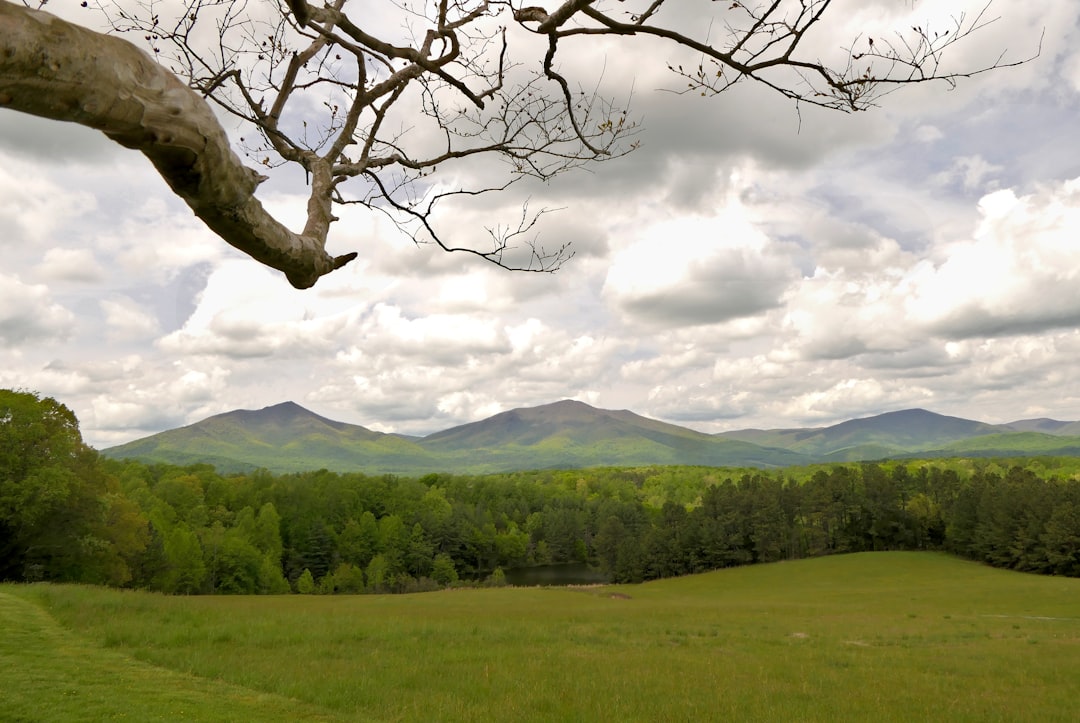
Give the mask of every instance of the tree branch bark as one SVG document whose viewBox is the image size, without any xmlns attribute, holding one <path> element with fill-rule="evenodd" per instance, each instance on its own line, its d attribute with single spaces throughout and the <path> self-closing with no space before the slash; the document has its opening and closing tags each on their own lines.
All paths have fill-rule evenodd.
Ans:
<svg viewBox="0 0 1080 723">
<path fill-rule="evenodd" d="M 356 253 L 332 257 L 325 250 L 327 224 L 308 224 L 318 228 L 317 234 L 295 234 L 267 213 L 253 192 L 264 178 L 244 164 L 231 148 L 226 133 L 203 98 L 142 51 L 126 41 L 74 25 L 49 14 L 0 0 L 0 106 L 32 115 L 81 124 L 101 131 L 108 137 L 126 147 L 143 152 L 170 187 L 223 240 L 264 264 L 283 272 L 295 288 L 308 288 L 324 275 L 355 259 Z"/>
</svg>

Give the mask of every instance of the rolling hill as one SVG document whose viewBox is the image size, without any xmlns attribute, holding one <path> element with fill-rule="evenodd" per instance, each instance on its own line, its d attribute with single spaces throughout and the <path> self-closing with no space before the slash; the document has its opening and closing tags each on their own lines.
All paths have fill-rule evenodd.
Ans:
<svg viewBox="0 0 1080 723">
<path fill-rule="evenodd" d="M 922 409 L 902 410 L 819 428 L 735 431 L 711 435 L 638 415 L 630 410 L 602 410 L 577 401 L 566 400 L 542 406 L 516 409 L 419 438 L 383 433 L 322 417 L 290 401 L 259 410 L 236 410 L 102 451 L 105 456 L 175 464 L 210 463 L 225 473 L 263 468 L 280 473 L 320 469 L 413 475 L 435 472 L 477 473 L 598 466 L 689 465 L 769 468 L 821 462 L 845 462 L 905 457 L 1057 455 L 1080 456 L 1080 436 L 1069 435 L 1080 423 L 1049 420 L 1025 420 L 1000 426 L 936 414 Z"/>
<path fill-rule="evenodd" d="M 1004 427 L 938 414 L 922 409 L 912 409 L 887 413 L 867 418 L 851 420 L 823 428 L 774 430 L 749 430 L 721 433 L 722 437 L 786 448 L 812 457 L 833 461 L 848 461 L 882 458 L 923 449 L 938 449 L 950 443 L 984 435 L 996 434 L 1009 431 Z"/>
<path fill-rule="evenodd" d="M 423 448 L 448 458 L 468 459 L 490 471 L 518 469 L 567 468 L 603 465 L 685 464 L 691 465 L 772 467 L 803 463 L 805 459 L 798 453 L 735 440 L 727 440 L 678 426 L 643 417 L 627 410 L 616 411 L 597 409 L 578 401 L 565 400 L 544 406 L 507 411 L 481 421 L 460 426 L 430 435 L 418 441 Z"/>
<path fill-rule="evenodd" d="M 324 468 L 333 471 L 361 471 L 368 473 L 423 474 L 436 471 L 470 473 L 612 465 L 675 464 L 774 467 L 808 462 L 800 453 L 721 438 L 622 411 L 600 410 L 580 402 L 564 401 L 548 405 L 505 412 L 479 422 L 459 426 L 421 438 L 408 438 L 327 419 L 289 402 L 254 411 L 238 410 L 214 416 L 200 422 L 104 450 L 104 456 L 176 464 L 211 463 L 223 471 L 244 471 L 260 467 L 276 472 L 293 472 Z"/>
<path fill-rule="evenodd" d="M 1080 436 L 1080 422 L 1071 422 L 1042 418 L 1011 422 L 1003 426 L 1011 430 L 1019 432 L 1039 432 L 1047 434 L 1062 436 Z"/>
<path fill-rule="evenodd" d="M 941 448 L 921 450 L 915 455 L 903 456 L 936 457 L 977 457 L 1080 456 L 1080 437 L 1034 432 L 1013 432 L 987 435 L 956 441 Z"/>
<path fill-rule="evenodd" d="M 381 472 L 408 468 L 410 472 L 434 471 L 441 468 L 427 452 L 410 439 L 324 418 L 292 402 L 287 402 L 258 410 L 237 410 L 213 416 L 191 425 L 157 434 L 103 451 L 104 456 L 121 459 L 129 458 L 180 465 L 206 462 L 224 472 L 241 471 L 263 468 L 279 473 L 305 471 L 324 468 L 336 471 L 359 470 Z"/>
</svg>

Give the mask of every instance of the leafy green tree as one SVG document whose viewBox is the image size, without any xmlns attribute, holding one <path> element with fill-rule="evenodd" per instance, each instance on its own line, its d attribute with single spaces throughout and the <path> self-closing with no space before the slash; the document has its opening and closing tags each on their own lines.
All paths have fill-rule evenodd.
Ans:
<svg viewBox="0 0 1080 723">
<path fill-rule="evenodd" d="M 933 549 L 939 547 L 944 540 L 946 528 L 940 505 L 924 492 L 918 492 L 911 497 L 905 505 L 905 510 L 912 523 L 912 546 L 918 549 Z"/>
<path fill-rule="evenodd" d="M 440 585 L 445 587 L 457 582 L 459 578 L 453 559 L 445 553 L 440 553 L 435 556 L 432 566 L 431 578 Z"/>
<path fill-rule="evenodd" d="M 332 574 L 334 591 L 348 594 L 363 593 L 365 586 L 364 572 L 363 569 L 347 562 L 341 562 Z"/>
<path fill-rule="evenodd" d="M 497 532 L 493 522 L 488 520 L 481 525 L 470 522 L 467 528 L 463 548 L 460 554 L 462 559 L 466 564 L 466 568 L 474 573 L 478 573 L 493 569 L 497 563 L 496 540 Z"/>
<path fill-rule="evenodd" d="M 390 592 L 398 594 L 417 591 L 419 587 L 418 580 L 404 571 L 389 574 L 386 579 L 386 586 Z"/>
<path fill-rule="evenodd" d="M 252 506 L 245 506 L 232 516 L 233 518 L 231 528 L 236 531 L 254 545 L 256 535 L 256 529 L 255 514 Z"/>
<path fill-rule="evenodd" d="M 421 497 L 415 516 L 416 521 L 419 522 L 437 549 L 444 552 L 453 548 L 455 541 L 452 527 L 453 509 L 446 495 L 446 490 L 439 487 L 432 486 Z"/>
<path fill-rule="evenodd" d="M 752 542 L 753 558 L 755 562 L 772 562 L 784 559 L 787 542 L 790 538 L 789 529 L 781 501 L 782 482 L 764 475 L 754 475 L 745 479 L 744 483 L 740 483 L 741 488 L 745 482 L 746 500 L 750 507 L 750 538 Z"/>
<path fill-rule="evenodd" d="M 175 511 L 177 519 L 187 524 L 193 529 L 205 527 L 210 523 L 210 516 L 206 506 L 203 492 L 202 481 L 197 475 L 185 469 L 172 468 L 154 486 L 153 491 L 156 497 Z"/>
<path fill-rule="evenodd" d="M 379 548 L 388 566 L 388 574 L 394 574 L 406 570 L 405 559 L 409 546 L 410 534 L 401 517 L 395 513 L 384 517 L 379 520 Z"/>
<path fill-rule="evenodd" d="M 540 540 L 533 545 L 533 551 L 530 557 L 530 561 L 536 565 L 543 565 L 552 564 L 554 561 L 546 541 Z"/>
<path fill-rule="evenodd" d="M 204 534 L 203 544 L 207 573 L 211 592 L 227 594 L 251 594 L 258 591 L 261 571 L 263 564 L 263 555 L 248 540 L 242 531 L 237 528 L 226 529 L 218 522 Z"/>
<path fill-rule="evenodd" d="M 639 538 L 629 534 L 620 543 L 618 547 L 615 567 L 612 579 L 617 582 L 636 583 L 642 582 L 645 578 L 647 560 L 643 546 Z"/>
<path fill-rule="evenodd" d="M 605 518 L 600 525 L 594 540 L 594 551 L 601 570 L 610 576 L 615 570 L 619 547 L 621 543 L 628 533 L 625 526 L 619 517 L 613 514 Z"/>
<path fill-rule="evenodd" d="M 498 560 L 498 565 L 503 567 L 512 568 L 524 565 L 528 555 L 529 535 L 518 527 L 516 522 L 511 521 L 505 530 L 498 532 L 495 537 L 495 549 Z"/>
<path fill-rule="evenodd" d="M 815 542 L 812 554 L 826 554 L 861 551 L 867 549 L 869 543 L 864 529 L 862 475 L 858 470 L 847 465 L 838 465 L 830 469 L 817 471 L 804 485 L 802 514 L 809 526 L 820 534 L 810 536 Z"/>
<path fill-rule="evenodd" d="M 1017 486 L 1008 484 L 996 473 L 986 474 L 986 484 L 983 488 L 977 509 L 978 522 L 975 531 L 973 548 L 979 557 L 990 564 L 1001 567 L 1013 567 L 1017 561 L 1013 545 L 1019 525 L 1018 513 L 1025 503 Z"/>
<path fill-rule="evenodd" d="M 594 550 L 597 562 L 600 568 L 613 582 L 622 583 L 640 582 L 645 579 L 647 565 L 649 564 L 639 534 L 642 526 L 629 519 L 625 520 L 617 514 L 609 514 L 600 525 L 594 540 Z"/>
<path fill-rule="evenodd" d="M 412 528 L 407 546 L 405 557 L 405 567 L 409 574 L 415 577 L 429 576 L 431 570 L 435 548 L 422 527 L 419 523 L 415 523 Z"/>
<path fill-rule="evenodd" d="M 365 571 L 366 589 L 371 592 L 378 593 L 387 592 L 389 588 L 391 570 L 390 564 L 384 555 L 381 553 L 374 556 L 368 565 Z"/>
<path fill-rule="evenodd" d="M 1042 538 L 1045 549 L 1049 571 L 1055 574 L 1076 577 L 1080 577 L 1080 506 L 1072 501 L 1065 501 L 1053 511 L 1046 523 Z"/>
<path fill-rule="evenodd" d="M 647 535 L 645 546 L 647 559 L 646 576 L 650 578 L 660 578 L 682 575 L 689 572 L 686 550 L 683 544 L 683 535 L 688 516 L 684 506 L 673 501 L 663 503 L 659 518 Z"/>
<path fill-rule="evenodd" d="M 82 443 L 77 420 L 71 411 L 51 398 L 40 399 L 36 394 L 0 389 L 0 502 L 0 519 L 11 529 L 18 531 L 39 523 L 67 499 L 76 481 L 71 464 Z"/>
<path fill-rule="evenodd" d="M 1031 572 L 1046 572 L 1048 565 L 1048 558 L 1044 540 L 1045 527 L 1054 512 L 1055 502 L 1055 486 L 1032 476 L 1019 484 L 1018 494 L 1024 499 L 1023 505 L 1013 511 L 1017 518 L 1017 523 L 1011 548 L 1015 561 L 1015 569 Z"/>
<path fill-rule="evenodd" d="M 578 510 L 568 505 L 553 506 L 549 505 L 543 509 L 543 539 L 547 544 L 553 562 L 568 562 L 576 559 L 577 551 L 576 542 L 580 539 L 583 532 L 583 527 Z"/>
<path fill-rule="evenodd" d="M 295 525 L 292 530 L 295 536 L 285 555 L 287 562 L 286 574 L 290 579 L 301 574 L 304 569 L 310 570 L 316 579 L 323 577 L 336 565 L 336 543 L 330 530 L 321 519 L 306 519 L 302 525 Z"/>
<path fill-rule="evenodd" d="M 41 398 L 34 393 L 0 390 L 0 579 L 34 579 L 67 580 L 122 584 L 132 579 L 129 565 L 148 542 L 147 522 L 138 509 L 123 500 L 117 481 L 108 475 L 97 454 L 83 443 L 75 415 L 64 405 L 51 398 Z"/>
<path fill-rule="evenodd" d="M 484 585 L 488 587 L 503 587 L 507 585 L 507 582 L 505 574 L 501 567 L 496 567 L 492 573 L 484 580 Z"/>
<path fill-rule="evenodd" d="M 279 561 L 279 567 L 283 551 L 283 545 L 280 526 L 281 518 L 272 502 L 266 502 L 260 507 L 259 512 L 255 520 L 254 531 L 252 537 L 252 541 L 256 548 L 269 557 Z"/>
<path fill-rule="evenodd" d="M 896 475 L 888 475 L 879 465 L 864 465 L 862 469 L 864 518 L 868 525 L 867 532 L 872 550 L 890 550 L 910 547 L 913 535 Z"/>
<path fill-rule="evenodd" d="M 338 552 L 341 559 L 363 569 L 379 551 L 379 530 L 378 523 L 374 515 L 369 511 L 365 511 L 358 520 L 349 519 L 338 537 Z"/>
<path fill-rule="evenodd" d="M 710 485 L 702 496 L 702 504 L 690 514 L 700 519 L 701 551 L 701 563 L 708 569 L 716 569 L 730 566 L 747 564 L 752 561 L 752 553 L 749 545 L 750 535 L 750 519 L 743 511 L 746 506 L 742 498 L 748 494 L 735 485 L 730 478 L 719 484 Z"/>
<path fill-rule="evenodd" d="M 327 574 L 317 581 L 316 592 L 321 595 L 331 595 L 338 591 L 336 576 L 332 572 Z"/>
<path fill-rule="evenodd" d="M 972 558 L 981 558 L 977 543 L 977 537 L 979 530 L 979 509 L 986 483 L 981 474 L 974 476 L 966 482 L 958 485 L 954 497 L 944 502 L 942 511 L 945 524 L 945 532 L 944 547 L 950 552 Z"/>
<path fill-rule="evenodd" d="M 271 594 L 276 595 L 289 593 L 291 589 L 283 574 L 280 559 L 268 554 L 263 557 L 260 564 L 258 575 L 258 592 L 262 594 Z"/>
<path fill-rule="evenodd" d="M 118 492 L 106 492 L 99 500 L 102 506 L 103 517 L 99 537 L 99 553 L 88 561 L 83 579 L 100 584 L 119 586 L 125 585 L 133 579 L 134 573 L 133 569 L 141 559 L 150 542 L 150 528 L 149 521 L 136 504 Z"/>
<path fill-rule="evenodd" d="M 159 580 L 157 587 L 164 592 L 186 594 L 190 594 L 200 592 L 207 576 L 207 572 L 202 548 L 197 535 L 182 522 L 168 532 L 165 538 L 164 550 L 166 561 L 166 567 Z"/>
<path fill-rule="evenodd" d="M 296 591 L 300 594 L 313 594 L 316 590 L 316 585 L 315 580 L 310 570 L 305 568 L 296 581 Z"/>
<path fill-rule="evenodd" d="M 165 544 L 162 529 L 151 520 L 147 525 L 147 545 L 129 561 L 129 569 L 133 577 L 129 582 L 130 586 L 135 588 L 156 589 L 160 590 L 158 583 L 164 576 L 168 567 L 168 562 L 165 552 Z"/>
</svg>

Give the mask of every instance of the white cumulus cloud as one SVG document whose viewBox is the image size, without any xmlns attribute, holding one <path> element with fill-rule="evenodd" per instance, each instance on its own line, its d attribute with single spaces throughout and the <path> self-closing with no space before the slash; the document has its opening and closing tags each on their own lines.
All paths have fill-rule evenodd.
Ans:
<svg viewBox="0 0 1080 723">
<path fill-rule="evenodd" d="M 18 345 L 32 340 L 51 339 L 61 339 L 69 335 L 75 322 L 75 314 L 52 300 L 48 287 L 40 284 L 25 284 L 18 277 L 0 273 L 0 339 L 11 345 Z"/>
</svg>

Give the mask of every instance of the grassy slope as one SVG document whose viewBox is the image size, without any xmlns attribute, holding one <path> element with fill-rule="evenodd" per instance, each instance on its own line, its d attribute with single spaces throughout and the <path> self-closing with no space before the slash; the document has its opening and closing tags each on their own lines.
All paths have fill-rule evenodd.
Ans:
<svg viewBox="0 0 1080 723">
<path fill-rule="evenodd" d="M 142 721 L 340 720 L 334 714 L 319 711 L 317 707 L 280 696 L 147 664 L 103 647 L 63 628 L 39 607 L 13 594 L 11 587 L 0 588 L 0 720 L 9 721 L 93 721 L 123 718 Z"/>
<path fill-rule="evenodd" d="M 958 456 L 988 454 L 999 456 L 1045 455 L 1052 456 L 1066 455 L 1073 456 L 1080 456 L 1080 437 L 1032 432 L 1017 432 L 990 435 L 959 441 L 945 446 L 935 452 L 948 456 Z"/>
<path fill-rule="evenodd" d="M 643 585 L 585 589 L 510 589 L 441 592 L 410 596 L 177 598 L 77 587 L 0 588 L 38 603 L 99 648 L 86 653 L 122 662 L 121 654 L 185 673 L 176 680 L 191 681 L 189 673 L 312 703 L 317 709 L 389 720 L 1074 720 L 1080 685 L 1080 580 L 1040 577 L 996 570 L 935 554 L 875 553 L 737 569 Z M 60 705 L 63 687 L 44 687 L 36 696 Z M 144 692 L 121 687 L 115 695 L 139 698 Z"/>
</svg>

